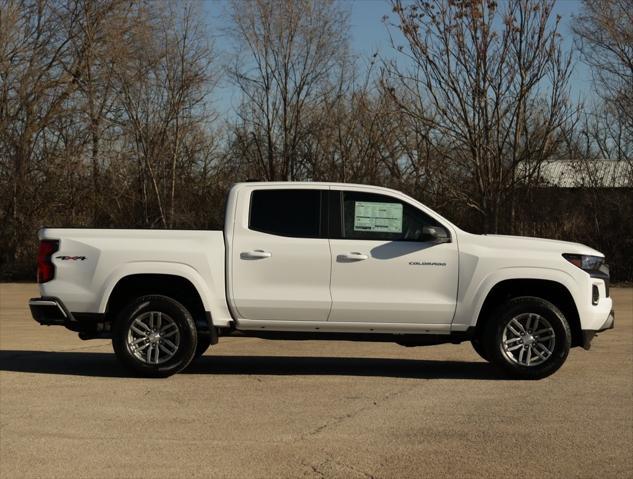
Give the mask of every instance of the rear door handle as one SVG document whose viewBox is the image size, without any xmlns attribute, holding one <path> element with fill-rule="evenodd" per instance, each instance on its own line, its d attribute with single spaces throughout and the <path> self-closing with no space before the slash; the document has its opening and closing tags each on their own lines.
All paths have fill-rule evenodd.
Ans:
<svg viewBox="0 0 633 479">
<path fill-rule="evenodd" d="M 262 259 L 269 258 L 273 255 L 271 253 L 260 249 L 256 250 L 241 252 L 240 254 L 240 258 L 249 260 L 254 259 Z"/>
<path fill-rule="evenodd" d="M 358 252 L 350 252 L 352 253 L 338 255 L 338 259 L 344 261 L 361 261 L 366 260 L 368 259 L 368 255 Z"/>
</svg>

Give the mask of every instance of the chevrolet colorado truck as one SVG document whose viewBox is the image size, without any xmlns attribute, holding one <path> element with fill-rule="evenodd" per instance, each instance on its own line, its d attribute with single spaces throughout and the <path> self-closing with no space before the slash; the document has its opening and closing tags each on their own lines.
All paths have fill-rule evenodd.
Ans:
<svg viewBox="0 0 633 479">
<path fill-rule="evenodd" d="M 238 335 L 272 339 L 301 340 L 309 339 L 383 341 L 412 346 L 470 341 L 478 354 L 510 376 L 528 379 L 545 378 L 562 366 L 571 347 L 588 347 L 596 333 L 614 327 L 608 268 L 602 253 L 581 244 L 535 238 L 469 234 L 406 194 L 375 186 L 308 182 L 237 183 L 228 194 L 224 231 L 82 229 L 45 228 L 39 231 L 38 279 L 41 296 L 28 302 L 34 319 L 44 325 L 63 325 L 83 339 L 109 338 L 120 362 L 139 375 L 165 377 L 180 371 L 221 337 Z"/>
</svg>

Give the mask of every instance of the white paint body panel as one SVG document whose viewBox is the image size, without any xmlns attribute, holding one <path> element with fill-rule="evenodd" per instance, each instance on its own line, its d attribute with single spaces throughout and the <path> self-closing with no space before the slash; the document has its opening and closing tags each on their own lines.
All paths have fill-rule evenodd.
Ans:
<svg viewBox="0 0 633 479">
<path fill-rule="evenodd" d="M 239 317 L 257 320 L 308 321 L 327 321 L 332 301 L 330 294 L 330 245 L 328 239 L 314 238 L 296 238 L 274 235 L 248 229 L 250 197 L 251 189 L 242 192 L 237 201 L 228 257 L 230 262 L 231 292 L 231 300 Z M 243 254 L 254 251 L 263 251 L 271 257 L 251 259 L 244 258 Z M 311 185 L 303 185 L 298 188 L 311 189 Z"/>
<path fill-rule="evenodd" d="M 332 256 L 332 274 L 331 287 L 333 304 L 329 320 L 340 322 L 371 322 L 430 324 L 450 324 L 454 316 L 457 294 L 458 254 L 456 242 L 434 245 L 426 243 L 347 240 L 331 240 Z M 340 257 L 351 252 L 358 252 L 369 257 L 363 261 L 347 262 Z"/>
<path fill-rule="evenodd" d="M 244 234 L 235 237 L 231 256 L 232 300 L 240 318 L 247 318 L 255 320 L 286 320 L 327 321 L 331 306 L 330 283 L 330 247 L 327 239 L 311 239 L 280 237 L 247 230 Z M 254 259 L 242 259 L 241 253 L 260 249 L 272 255 L 268 258 Z"/>
<path fill-rule="evenodd" d="M 60 239 L 60 250 L 52 256 L 56 271 L 55 279 L 40 286 L 41 295 L 59 297 L 71 312 L 104 313 L 110 296 L 118 281 L 131 274 L 163 274 L 180 276 L 190 281 L 199 293 L 205 309 L 211 312 L 215 326 L 236 325 L 238 329 L 260 329 L 286 331 L 425 333 L 446 333 L 465 330 L 475 325 L 485 298 L 497 283 L 511 279 L 543 279 L 557 282 L 569 290 L 577 306 L 582 329 L 600 329 L 612 307 L 611 299 L 605 297 L 605 282 L 593 278 L 564 259 L 562 253 L 602 255 L 597 251 L 580 244 L 530 238 L 473 235 L 463 231 L 415 200 L 397 191 L 369 186 L 326 183 L 245 183 L 234 186 L 228 198 L 224 233 L 215 231 L 55 229 L 47 227 L 39 232 L 40 239 Z M 261 188 L 306 188 L 361 191 L 392 196 L 406 202 L 432 216 L 450 231 L 452 243 L 439 244 L 288 238 L 248 230 L 250 193 Z M 363 262 L 338 263 L 337 255 L 360 251 L 369 257 Z M 241 260 L 240 252 L 260 250 L 272 253 L 267 259 Z M 591 288 L 595 283 L 601 291 L 599 305 L 591 305 Z M 86 256 L 85 261 L 62 261 L 56 256 Z M 410 263 L 447 263 L 443 267 Z"/>
<path fill-rule="evenodd" d="M 134 274 L 163 274 L 180 276 L 190 281 L 198 291 L 206 310 L 212 311 L 215 325 L 226 325 L 232 320 L 225 299 L 224 241 L 222 232 L 159 230 L 47 229 L 40 230 L 40 239 L 60 239 L 60 250 L 53 255 L 53 263 L 56 268 L 55 280 L 39 285 L 42 296 L 58 296 L 71 312 L 104 313 L 110 294 L 118 281 L 126 276 Z M 65 255 L 86 257 L 85 261 L 62 261 L 56 257 Z"/>
<path fill-rule="evenodd" d="M 480 311 L 487 295 L 495 285 L 504 280 L 519 279 L 537 279 L 553 281 L 561 284 L 570 292 L 578 310 L 582 329 L 599 329 L 607 318 L 612 308 L 612 299 L 606 297 L 605 285 L 603 280 L 591 278 L 589 274 L 568 262 L 562 257 L 563 253 L 603 256 L 600 252 L 581 244 L 546 239 L 493 235 L 476 235 L 459 231 L 460 259 L 458 302 L 452 330 L 464 330 L 475 325 Z M 600 300 L 597 306 L 591 304 L 591 290 L 594 283 L 600 288 Z"/>
<path fill-rule="evenodd" d="M 328 239 L 283 237 L 248 229 L 251 192 L 256 188 L 246 186 L 233 188 L 231 204 L 235 211 L 233 215 L 227 215 L 227 219 L 232 218 L 231 224 L 226 226 L 231 235 L 227 234 L 229 270 L 229 298 L 235 318 L 265 321 L 303 321 L 322 322 L 327 321 L 331 306 L 330 283 L 330 248 Z M 243 253 L 258 250 L 270 254 L 269 258 L 243 259 Z M 314 189 L 313 184 L 297 184 L 296 189 Z M 275 189 L 279 185 L 259 185 L 256 189 Z"/>
<path fill-rule="evenodd" d="M 345 239 L 330 239 L 332 254 L 332 276 L 331 281 L 332 309 L 329 320 L 336 322 L 354 322 L 414 324 L 429 328 L 433 325 L 450 325 L 454 315 L 457 295 L 459 254 L 455 237 L 456 229 L 447 221 L 418 202 L 401 193 L 377 189 L 371 192 L 382 194 L 409 204 L 436 219 L 447 229 L 453 238 L 451 243 L 435 244 L 428 242 L 380 241 Z M 333 185 L 332 190 L 358 191 L 365 192 L 367 187 Z M 362 261 L 345 261 L 344 256 L 350 253 L 361 253 L 369 258 Z"/>
</svg>

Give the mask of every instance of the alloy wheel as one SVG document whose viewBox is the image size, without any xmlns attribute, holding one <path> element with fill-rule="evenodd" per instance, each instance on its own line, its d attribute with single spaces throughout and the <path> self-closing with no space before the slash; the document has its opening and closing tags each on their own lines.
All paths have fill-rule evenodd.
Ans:
<svg viewBox="0 0 633 479">
<path fill-rule="evenodd" d="M 511 319 L 506 325 L 503 331 L 502 338 L 502 349 L 507 358 L 512 362 L 526 367 L 536 366 L 545 362 L 551 357 L 555 349 L 556 337 L 555 331 L 548 320 L 539 314 L 533 313 L 523 313 Z"/>
<path fill-rule="evenodd" d="M 175 321 L 168 315 L 159 311 L 149 311 L 140 315 L 133 320 L 128 331 L 127 342 L 130 350 L 137 359 L 147 364 L 155 365 L 164 363 L 174 357 L 178 350 L 180 345 L 180 331 Z"/>
</svg>

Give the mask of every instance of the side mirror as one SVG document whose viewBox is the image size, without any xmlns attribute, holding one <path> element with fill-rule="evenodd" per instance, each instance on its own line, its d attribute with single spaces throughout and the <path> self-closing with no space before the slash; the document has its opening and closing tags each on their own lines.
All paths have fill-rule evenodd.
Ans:
<svg viewBox="0 0 633 479">
<path fill-rule="evenodd" d="M 437 244 L 444 243 L 449 243 L 451 240 L 450 236 L 447 230 L 440 226 L 424 226 L 422 232 L 422 241 L 433 242 Z"/>
</svg>

